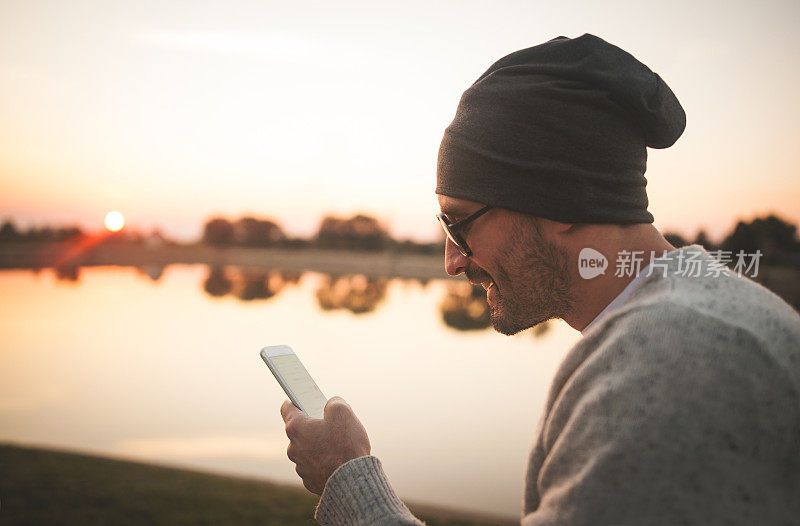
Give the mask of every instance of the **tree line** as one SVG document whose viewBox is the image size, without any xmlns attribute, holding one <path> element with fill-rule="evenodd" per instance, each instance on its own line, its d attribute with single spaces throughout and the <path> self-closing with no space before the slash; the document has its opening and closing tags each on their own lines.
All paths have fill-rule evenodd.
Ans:
<svg viewBox="0 0 800 526">
<path fill-rule="evenodd" d="M 443 240 L 431 243 L 419 243 L 409 240 L 397 240 L 391 237 L 384 225 L 374 217 L 362 214 L 357 214 L 347 218 L 328 215 L 322 218 L 316 233 L 309 238 L 289 237 L 277 221 L 246 216 L 234 221 L 221 217 L 210 218 L 204 225 L 201 242 L 208 245 L 220 247 L 236 246 L 261 247 L 310 248 L 377 251 L 389 250 L 430 254 L 440 254 L 443 250 Z M 674 232 L 664 233 L 665 237 L 675 248 L 696 243 L 709 250 L 724 250 L 737 254 L 740 250 L 750 255 L 760 249 L 763 263 L 788 265 L 800 267 L 800 241 L 796 225 L 771 214 L 748 222 L 739 221 L 730 233 L 717 243 L 710 239 L 702 229 L 693 240 Z M 55 242 L 79 239 L 86 234 L 78 227 L 56 227 L 46 226 L 21 229 L 9 218 L 0 225 L 0 243 L 33 242 Z M 135 242 L 144 240 L 144 235 L 134 232 L 122 236 L 127 240 Z"/>
<path fill-rule="evenodd" d="M 25 241 L 39 242 L 54 241 L 63 241 L 75 238 L 79 238 L 83 236 L 82 230 L 78 227 L 52 227 L 48 226 L 38 227 L 32 227 L 24 230 L 17 227 L 12 220 L 5 220 L 0 227 L 0 242 Z"/>
<path fill-rule="evenodd" d="M 769 264 L 782 264 L 796 266 L 800 266 L 800 242 L 796 226 L 772 214 L 765 217 L 757 218 L 749 222 L 739 221 L 731 232 L 717 244 L 709 239 L 705 231 L 700 230 L 695 239 L 691 241 L 675 233 L 664 233 L 665 238 L 676 248 L 691 244 L 700 244 L 707 250 L 717 250 L 730 251 L 734 256 L 741 251 L 747 254 L 753 254 L 757 251 L 761 252 L 761 262 Z"/>
<path fill-rule="evenodd" d="M 203 242 L 215 246 L 313 247 L 331 249 L 356 250 L 382 250 L 393 249 L 431 253 L 442 253 L 443 242 L 425 244 L 394 240 L 376 218 L 361 214 L 348 218 L 326 216 L 322 219 L 315 235 L 309 239 L 289 238 L 275 221 L 246 217 L 234 222 L 219 217 L 209 220 L 204 227 Z M 796 226 L 772 214 L 765 217 L 758 217 L 749 222 L 739 221 L 731 232 L 718 243 L 713 242 L 702 229 L 693 240 L 674 232 L 665 232 L 665 238 L 677 248 L 691 244 L 700 244 L 708 250 L 724 250 L 737 254 L 740 250 L 750 255 L 760 249 L 764 263 L 800 265 L 800 242 Z"/>
<path fill-rule="evenodd" d="M 361 213 L 348 218 L 343 218 L 329 215 L 322 218 L 316 233 L 310 238 L 294 238 L 287 236 L 279 224 L 271 219 L 259 219 L 252 217 L 243 217 L 233 222 L 220 216 L 210 219 L 204 225 L 202 239 L 203 243 L 217 247 L 236 246 L 265 247 L 310 248 L 377 251 L 392 250 L 425 253 L 440 253 L 443 249 L 443 241 L 431 243 L 419 243 L 409 240 L 396 240 L 392 238 L 385 227 L 375 218 Z"/>
</svg>

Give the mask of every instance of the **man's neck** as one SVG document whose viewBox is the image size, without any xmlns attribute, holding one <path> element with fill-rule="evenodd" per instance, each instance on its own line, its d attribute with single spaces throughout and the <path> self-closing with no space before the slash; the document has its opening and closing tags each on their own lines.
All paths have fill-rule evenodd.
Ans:
<svg viewBox="0 0 800 526">
<path fill-rule="evenodd" d="M 649 243 L 638 244 L 634 246 L 619 246 L 604 248 L 599 251 L 609 260 L 605 273 L 591 279 L 585 279 L 581 277 L 576 268 L 574 275 L 574 290 L 575 304 L 573 310 L 563 319 L 576 330 L 582 331 L 635 279 L 637 272 L 646 268 L 654 257 L 658 257 L 665 253 L 676 249 L 660 237 Z M 620 276 L 616 276 L 617 257 L 623 250 L 636 255 L 636 261 L 641 257 L 641 261 L 632 264 L 633 272 L 622 272 Z"/>
</svg>

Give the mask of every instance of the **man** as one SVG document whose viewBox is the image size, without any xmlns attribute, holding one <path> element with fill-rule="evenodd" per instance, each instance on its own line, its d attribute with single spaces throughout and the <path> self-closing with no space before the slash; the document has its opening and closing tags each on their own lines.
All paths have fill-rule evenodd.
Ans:
<svg viewBox="0 0 800 526">
<path fill-rule="evenodd" d="M 645 188 L 646 147 L 669 148 L 684 131 L 686 114 L 665 82 L 631 55 L 590 34 L 573 39 L 561 37 L 501 58 L 466 91 L 441 144 L 437 174 L 440 220 L 447 234 L 445 269 L 486 287 L 494 329 L 509 335 L 553 318 L 561 318 L 585 336 L 567 355 L 555 377 L 529 459 L 522 520 L 524 525 L 799 524 L 800 506 L 800 317 L 791 307 L 763 287 L 728 270 L 700 246 L 672 247 L 652 225 Z M 394 493 L 378 459 L 370 455 L 368 435 L 348 405 L 336 396 L 327 403 L 324 419 L 311 419 L 287 402 L 281 409 L 290 443 L 288 453 L 308 489 L 322 496 L 315 515 L 320 524 L 420 524 Z M 615 261 L 639 262 L 630 270 L 612 268 Z"/>
</svg>

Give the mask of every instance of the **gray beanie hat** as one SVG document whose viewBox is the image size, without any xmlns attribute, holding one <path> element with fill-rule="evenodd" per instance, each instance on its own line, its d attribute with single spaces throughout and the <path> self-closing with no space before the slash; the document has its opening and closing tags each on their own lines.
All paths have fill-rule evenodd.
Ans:
<svg viewBox="0 0 800 526">
<path fill-rule="evenodd" d="M 686 122 L 685 111 L 667 84 L 659 76 L 627 52 L 589 33 L 573 39 L 561 36 L 539 45 L 515 52 L 495 62 L 462 96 L 454 120 L 445 132 L 439 151 L 436 193 L 471 200 L 566 223 L 651 223 L 654 217 L 647 211 L 648 201 L 645 189 L 646 148 L 668 148 L 682 135 Z"/>
</svg>

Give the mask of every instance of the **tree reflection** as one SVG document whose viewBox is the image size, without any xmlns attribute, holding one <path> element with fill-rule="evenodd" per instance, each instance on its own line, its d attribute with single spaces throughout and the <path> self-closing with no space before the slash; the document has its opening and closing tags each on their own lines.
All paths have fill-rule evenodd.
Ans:
<svg viewBox="0 0 800 526">
<path fill-rule="evenodd" d="M 535 326 L 531 330 L 534 338 L 539 338 L 543 336 L 551 330 L 552 326 L 555 322 L 554 320 L 549 320 Z"/>
<path fill-rule="evenodd" d="M 63 265 L 61 266 L 55 267 L 55 271 L 56 279 L 60 281 L 79 282 L 80 276 L 80 267 L 73 265 Z"/>
<path fill-rule="evenodd" d="M 285 284 L 298 284 L 303 274 L 303 271 L 280 271 L 279 274 Z"/>
<path fill-rule="evenodd" d="M 236 267 L 232 268 L 218 267 L 209 267 L 209 274 L 203 285 L 204 291 L 211 296 L 220 297 L 230 294 L 243 301 L 251 301 L 271 298 L 278 294 L 285 286 L 298 283 L 304 273 L 300 271 L 283 271 Z"/>
<path fill-rule="evenodd" d="M 448 290 L 440 306 L 443 319 L 446 325 L 455 329 L 464 331 L 485 329 L 490 326 L 490 311 L 483 288 L 479 286 L 474 286 L 468 283 L 462 282 L 448 284 Z"/>
<path fill-rule="evenodd" d="M 321 309 L 325 311 L 341 309 L 345 309 L 357 314 L 365 313 L 373 311 L 385 297 L 388 281 L 384 278 L 372 278 L 360 274 L 356 275 L 335 277 L 329 275 L 327 281 L 323 282 L 316 291 L 316 298 Z"/>
<path fill-rule="evenodd" d="M 162 265 L 150 264 L 136 268 L 140 273 L 149 277 L 152 281 L 157 282 L 161 278 L 166 267 Z"/>
<path fill-rule="evenodd" d="M 227 276 L 223 267 L 209 267 L 209 274 L 205 281 L 203 286 L 206 293 L 215 297 L 221 297 L 231 292 L 233 283 Z"/>
<path fill-rule="evenodd" d="M 256 270 L 249 270 L 243 269 L 241 272 L 241 285 L 238 290 L 237 296 L 244 301 L 249 301 L 257 299 L 267 299 L 274 296 L 286 285 L 286 281 L 280 272 L 276 271 L 267 272 Z"/>
</svg>

